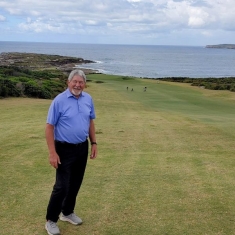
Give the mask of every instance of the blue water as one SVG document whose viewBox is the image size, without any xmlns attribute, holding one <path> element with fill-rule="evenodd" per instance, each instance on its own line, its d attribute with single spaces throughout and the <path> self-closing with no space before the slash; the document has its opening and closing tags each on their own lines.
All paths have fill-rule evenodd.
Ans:
<svg viewBox="0 0 235 235">
<path fill-rule="evenodd" d="M 235 50 L 231 49 L 211 49 L 203 47 L 175 46 L 154 46 L 120 45 L 86 44 L 47 43 L 12 42 L 0 42 L 0 52 L 27 52 L 79 57 L 97 62 L 95 63 L 83 65 L 82 67 L 94 69 L 106 74 L 112 74 L 151 78 L 174 77 L 190 77 L 194 78 L 209 77 L 235 77 Z"/>
</svg>

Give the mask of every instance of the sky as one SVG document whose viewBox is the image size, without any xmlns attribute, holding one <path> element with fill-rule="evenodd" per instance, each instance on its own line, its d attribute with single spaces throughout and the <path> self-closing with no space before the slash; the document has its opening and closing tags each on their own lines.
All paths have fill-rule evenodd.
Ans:
<svg viewBox="0 0 235 235">
<path fill-rule="evenodd" d="M 228 43 L 229 44 L 235 44 L 235 0 L 62 0 L 0 0 L 0 41 L 44 42 L 84 43 L 105 44 L 122 44 L 145 45 L 165 45 L 200 46 Z"/>
</svg>

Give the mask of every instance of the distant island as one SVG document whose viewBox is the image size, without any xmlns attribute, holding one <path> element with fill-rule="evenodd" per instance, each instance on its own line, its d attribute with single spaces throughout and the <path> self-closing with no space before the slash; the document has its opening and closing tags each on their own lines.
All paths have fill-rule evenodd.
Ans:
<svg viewBox="0 0 235 235">
<path fill-rule="evenodd" d="M 235 44 L 219 44 L 217 45 L 206 45 L 206 48 L 212 48 L 227 49 L 235 49 Z"/>
</svg>

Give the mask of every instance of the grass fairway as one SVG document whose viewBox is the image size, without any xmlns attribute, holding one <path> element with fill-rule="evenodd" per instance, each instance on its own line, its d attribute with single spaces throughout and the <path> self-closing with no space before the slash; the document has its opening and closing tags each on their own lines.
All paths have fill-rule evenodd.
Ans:
<svg viewBox="0 0 235 235">
<path fill-rule="evenodd" d="M 235 93 L 224 91 L 213 91 L 192 87 L 187 84 L 160 82 L 150 80 L 129 78 L 124 80 L 121 76 L 98 75 L 89 75 L 90 81 L 86 90 L 93 96 L 97 113 L 96 127 L 99 155 L 96 160 L 89 160 L 85 178 L 77 200 L 76 213 L 83 219 L 84 223 L 78 227 L 62 222 L 58 222 L 62 235 L 184 235 L 233 235 L 235 230 L 235 160 L 234 156 L 235 148 Z M 46 208 L 54 181 L 54 171 L 48 162 L 48 154 L 44 134 L 44 130 L 47 111 L 51 101 L 47 100 L 20 98 L 0 99 L 0 207 L 0 235 L 30 234 L 39 235 L 47 234 L 44 228 Z M 146 85 L 147 91 L 142 91 Z"/>
</svg>

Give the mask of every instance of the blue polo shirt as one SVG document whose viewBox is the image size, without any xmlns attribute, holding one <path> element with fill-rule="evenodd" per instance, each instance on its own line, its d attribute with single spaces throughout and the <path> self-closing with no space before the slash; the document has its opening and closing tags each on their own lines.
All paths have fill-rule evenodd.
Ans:
<svg viewBox="0 0 235 235">
<path fill-rule="evenodd" d="M 49 109 L 47 119 L 47 123 L 54 126 L 54 140 L 61 141 L 71 143 L 75 143 L 73 144 L 84 142 L 88 138 L 89 134 L 90 120 L 95 118 L 95 113 L 93 101 L 91 96 L 87 92 L 82 92 L 79 98 L 74 97 L 68 89 L 63 92 L 57 96 L 55 98 L 52 102 Z"/>
</svg>

